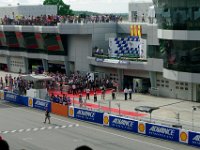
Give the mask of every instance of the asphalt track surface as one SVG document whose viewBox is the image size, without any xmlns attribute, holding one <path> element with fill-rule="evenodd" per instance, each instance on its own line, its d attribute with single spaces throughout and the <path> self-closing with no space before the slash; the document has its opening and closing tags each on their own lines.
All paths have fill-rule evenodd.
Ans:
<svg viewBox="0 0 200 150">
<path fill-rule="evenodd" d="M 77 147 L 81 145 L 87 145 L 91 147 L 95 150 L 160 150 L 196 150 L 199 148 L 190 147 L 186 145 L 161 140 L 130 133 L 112 129 L 71 119 L 58 116 L 51 114 L 51 124 L 44 124 L 44 112 L 29 108 L 12 104 L 4 101 L 0 101 L 0 134 L 4 139 L 8 141 L 11 150 L 73 150 Z"/>
</svg>

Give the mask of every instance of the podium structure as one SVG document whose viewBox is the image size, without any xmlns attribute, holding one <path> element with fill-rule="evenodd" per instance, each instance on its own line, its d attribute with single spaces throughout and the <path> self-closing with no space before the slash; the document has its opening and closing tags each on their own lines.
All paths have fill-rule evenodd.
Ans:
<svg viewBox="0 0 200 150">
<path fill-rule="evenodd" d="M 33 81 L 33 88 L 30 89 L 26 91 L 28 97 L 36 98 L 45 99 L 48 92 L 46 86 L 46 81 L 52 80 L 52 77 L 41 74 L 37 75 L 35 74 L 31 74 L 29 75 L 24 75 L 20 76 L 23 77 L 21 78 L 27 81 Z"/>
</svg>

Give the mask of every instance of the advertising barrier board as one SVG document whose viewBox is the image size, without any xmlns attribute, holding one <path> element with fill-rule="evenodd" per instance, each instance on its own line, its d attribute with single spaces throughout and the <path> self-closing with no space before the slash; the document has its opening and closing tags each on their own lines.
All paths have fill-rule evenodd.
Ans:
<svg viewBox="0 0 200 150">
<path fill-rule="evenodd" d="M 62 116 L 67 117 L 68 113 L 68 106 L 56 103 L 52 102 L 51 103 L 51 112 L 57 115 L 58 115 Z"/>
<path fill-rule="evenodd" d="M 158 125 L 146 123 L 146 135 L 149 136 L 158 138 L 167 140 L 179 142 L 179 129 L 172 128 Z"/>
<path fill-rule="evenodd" d="M 13 102 L 14 103 L 23 105 L 28 106 L 28 97 L 24 96 L 21 96 L 17 94 L 8 92 L 4 92 L 4 98 L 6 101 Z"/>
<path fill-rule="evenodd" d="M 200 133 L 191 132 L 190 130 L 189 135 L 189 137 L 188 144 L 191 145 L 195 146 L 200 147 Z"/>
<path fill-rule="evenodd" d="M 138 123 L 138 122 L 131 119 L 121 117 L 110 115 L 109 118 L 109 127 L 110 127 L 122 130 L 133 132 L 137 133 Z"/>
<path fill-rule="evenodd" d="M 46 107 L 50 113 L 51 111 L 51 102 L 45 100 L 37 99 L 33 98 L 32 100 L 32 107 L 38 109 L 42 110 L 46 110 Z M 28 102 L 31 103 L 31 102 L 30 98 Z M 29 104 L 29 108 L 30 106 L 31 105 Z"/>
<path fill-rule="evenodd" d="M 69 107 L 69 116 L 74 118 L 86 121 L 92 122 L 94 123 L 103 124 L 103 114 L 105 113 L 93 111 L 77 108 L 73 107 Z"/>
<path fill-rule="evenodd" d="M 2 90 L 0 90 L 0 100 L 3 100 L 4 98 L 4 91 Z"/>
</svg>

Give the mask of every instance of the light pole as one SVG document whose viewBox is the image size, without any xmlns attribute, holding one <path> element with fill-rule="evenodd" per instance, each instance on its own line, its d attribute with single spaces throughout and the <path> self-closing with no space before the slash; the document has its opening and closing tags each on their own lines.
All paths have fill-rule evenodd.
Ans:
<svg viewBox="0 0 200 150">
<path fill-rule="evenodd" d="M 121 114 L 121 110 L 120 106 L 121 108 L 120 103 L 116 103 L 117 107 L 118 105 L 119 112 L 118 110 L 119 114 L 120 116 Z"/>
<path fill-rule="evenodd" d="M 192 129 L 194 132 L 194 111 L 198 110 L 197 109 L 194 105 L 192 108 Z"/>
<path fill-rule="evenodd" d="M 111 113 L 111 100 L 109 100 L 109 113 Z"/>
<path fill-rule="evenodd" d="M 176 118 L 179 126 L 180 124 L 180 113 L 178 113 L 180 112 L 176 113 Z"/>
</svg>

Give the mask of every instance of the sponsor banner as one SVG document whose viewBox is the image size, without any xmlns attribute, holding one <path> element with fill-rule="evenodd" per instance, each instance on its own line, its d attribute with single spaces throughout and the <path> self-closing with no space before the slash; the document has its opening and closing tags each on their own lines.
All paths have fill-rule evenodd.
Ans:
<svg viewBox="0 0 200 150">
<path fill-rule="evenodd" d="M 146 134 L 146 123 L 144 122 L 139 121 L 138 124 L 138 133 L 145 134 Z"/>
<path fill-rule="evenodd" d="M 130 61 L 122 60 L 121 61 L 120 59 L 119 64 L 127 65 L 130 64 Z"/>
<path fill-rule="evenodd" d="M 4 98 L 4 91 L 2 89 L 0 92 L 0 100 L 3 100 Z"/>
<path fill-rule="evenodd" d="M 53 103 L 52 101 L 51 106 L 51 112 L 54 114 L 62 116 L 67 117 L 68 113 L 68 106 L 57 103 Z"/>
<path fill-rule="evenodd" d="M 20 100 L 22 105 L 28 106 L 28 97 L 24 96 L 19 96 Z"/>
<path fill-rule="evenodd" d="M 142 26 L 140 25 L 131 25 L 130 28 L 130 35 L 133 36 L 137 36 L 141 37 L 142 35 Z"/>
<path fill-rule="evenodd" d="M 138 127 L 138 122 L 131 119 L 129 119 L 121 117 L 114 116 L 110 115 L 109 118 L 109 127 L 115 128 L 123 130 L 137 133 Z"/>
<path fill-rule="evenodd" d="M 191 145 L 195 146 L 200 147 L 200 133 L 190 132 L 189 133 L 189 140 L 188 141 L 189 145 Z"/>
<path fill-rule="evenodd" d="M 23 105 L 28 106 L 28 97 L 18 95 L 18 94 L 8 92 L 4 92 L 4 98 L 6 101 L 13 102 L 14 103 Z"/>
<path fill-rule="evenodd" d="M 103 113 L 99 112 L 92 111 L 83 109 L 75 108 L 74 109 L 74 113 L 73 111 L 74 114 L 74 118 L 82 120 L 91 122 L 101 124 L 103 124 Z M 69 111 L 71 111 L 70 109 Z"/>
<path fill-rule="evenodd" d="M 98 62 L 103 62 L 105 60 L 102 58 L 95 58 L 95 61 Z"/>
<path fill-rule="evenodd" d="M 19 95 L 15 94 L 16 93 L 4 92 L 4 98 L 5 100 L 10 102 L 19 103 Z"/>
<path fill-rule="evenodd" d="M 51 111 L 51 102 L 45 100 L 37 99 L 33 98 L 33 108 L 39 109 L 42 110 L 46 110 L 47 107 L 48 111 L 52 112 Z"/>
<path fill-rule="evenodd" d="M 75 118 L 74 117 L 74 107 L 73 106 L 69 106 L 68 116 L 71 117 Z"/>
<path fill-rule="evenodd" d="M 30 98 L 29 96 L 28 103 L 28 107 L 33 107 L 33 98 Z"/>
<path fill-rule="evenodd" d="M 179 134 L 179 142 L 188 144 L 188 142 L 189 136 L 188 131 L 180 129 Z"/>
<path fill-rule="evenodd" d="M 146 123 L 146 135 L 149 136 L 163 139 L 168 140 L 175 141 L 179 142 L 179 129 L 172 128 L 163 126 L 156 125 L 152 124 Z"/>
<path fill-rule="evenodd" d="M 103 121 L 103 125 L 108 126 L 109 126 L 109 114 L 105 113 L 104 112 Z"/>
</svg>

